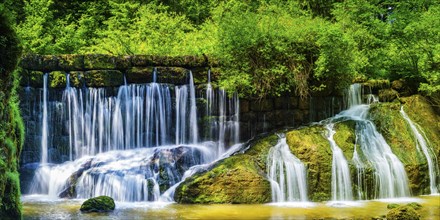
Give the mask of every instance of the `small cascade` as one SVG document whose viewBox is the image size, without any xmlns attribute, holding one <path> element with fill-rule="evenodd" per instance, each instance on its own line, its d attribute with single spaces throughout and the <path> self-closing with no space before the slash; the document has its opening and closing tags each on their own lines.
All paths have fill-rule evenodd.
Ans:
<svg viewBox="0 0 440 220">
<path fill-rule="evenodd" d="M 272 192 L 272 202 L 305 202 L 308 200 L 307 195 L 307 189 L 306 170 L 304 165 L 297 157 L 292 154 L 286 141 L 286 137 L 281 136 L 276 145 L 269 150 L 267 161 L 267 171 L 269 180 L 270 180 Z"/>
<path fill-rule="evenodd" d="M 437 183 L 437 179 L 439 174 L 439 169 L 436 156 L 435 155 L 430 147 L 428 142 L 425 138 L 425 136 L 419 126 L 416 125 L 409 117 L 404 110 L 402 105 L 400 112 L 402 116 L 409 125 L 415 138 L 416 138 L 416 144 L 417 150 L 422 152 L 425 157 L 428 164 L 429 175 L 430 179 L 430 188 L 431 194 L 437 194 L 439 193 Z"/>
<path fill-rule="evenodd" d="M 175 89 L 176 93 L 176 140 L 175 144 L 179 144 L 198 143 L 198 133 L 197 114 L 197 110 L 195 92 L 195 88 L 192 74 L 190 71 L 189 76 L 189 84 L 176 87 Z"/>
<path fill-rule="evenodd" d="M 48 73 L 45 73 L 43 77 L 43 106 L 42 127 L 41 148 L 42 149 L 41 154 L 41 164 L 45 164 L 48 163 L 48 133 L 49 129 L 48 124 L 48 79 Z"/>
<path fill-rule="evenodd" d="M 356 168 L 357 193 L 357 198 L 360 200 L 365 199 L 365 195 L 369 194 L 368 193 L 367 189 L 365 186 L 365 166 L 367 166 L 363 163 L 359 153 L 358 152 L 357 147 L 358 149 L 357 140 L 358 139 L 356 136 L 356 142 L 354 146 L 354 149 L 353 156 L 352 160 Z"/>
<path fill-rule="evenodd" d="M 332 160 L 332 201 L 349 201 L 353 200 L 352 191 L 351 177 L 350 172 L 347 161 L 342 151 L 336 143 L 333 138 L 335 132 L 333 123 L 326 124 L 327 134 L 327 138 L 330 144 L 333 153 Z"/>
<path fill-rule="evenodd" d="M 230 98 L 224 89 L 213 89 L 210 80 L 210 72 L 208 72 L 208 83 L 206 87 L 206 106 L 205 119 L 210 129 L 206 131 L 205 140 L 215 140 L 218 144 L 217 148 L 219 155 L 225 153 L 227 146 L 232 146 L 240 142 L 239 115 L 240 110 L 239 107 L 239 99 L 237 94 L 235 94 Z"/>
<path fill-rule="evenodd" d="M 369 105 L 360 103 L 361 86 L 357 84 L 353 84 L 350 88 L 348 96 L 349 109 L 342 112 L 333 118 L 332 121 L 351 120 L 356 121 L 356 131 L 357 141 L 360 148 L 356 148 L 357 162 L 355 162 L 358 170 L 363 170 L 361 164 L 370 164 L 374 170 L 374 186 L 372 187 L 375 192 L 367 198 L 387 198 L 406 197 L 410 196 L 407 174 L 402 163 L 391 150 L 390 146 L 386 142 L 384 138 L 376 129 L 375 125 L 367 118 L 368 116 Z M 365 161 L 362 161 L 358 154 L 362 154 Z M 371 99 L 374 103 L 375 99 Z"/>
</svg>

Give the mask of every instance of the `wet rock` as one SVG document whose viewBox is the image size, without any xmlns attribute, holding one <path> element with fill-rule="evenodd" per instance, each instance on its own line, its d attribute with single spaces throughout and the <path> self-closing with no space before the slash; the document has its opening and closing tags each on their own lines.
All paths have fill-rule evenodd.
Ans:
<svg viewBox="0 0 440 220">
<path fill-rule="evenodd" d="M 225 159 L 217 163 L 210 168 L 189 178 L 177 187 L 174 199 L 180 203 L 237 203 L 266 203 L 271 201 L 271 190 L 269 182 L 264 171 L 266 168 L 267 155 L 270 148 L 276 144 L 277 140 L 277 136 L 273 135 L 266 138 L 253 142 L 248 150 L 243 154 L 238 154 Z"/>
<path fill-rule="evenodd" d="M 393 209 L 398 207 L 401 205 L 394 203 L 389 204 L 387 205 L 387 209 Z"/>
<path fill-rule="evenodd" d="M 401 206 L 390 210 L 387 214 L 386 216 L 387 220 L 418 220 L 420 219 L 420 215 L 410 206 L 406 205 L 405 206 Z"/>
<path fill-rule="evenodd" d="M 69 177 L 64 190 L 58 195 L 61 198 L 75 198 L 76 196 L 76 190 L 75 192 L 77 182 L 84 172 L 85 171 L 91 168 L 91 164 L 92 160 L 89 160 L 81 166 L 79 170 L 75 172 Z"/>
<path fill-rule="evenodd" d="M 115 208 L 115 204 L 113 198 L 106 196 L 98 196 L 100 197 L 96 197 L 86 200 L 81 206 L 80 211 L 85 212 L 106 212 L 113 211 Z"/>
</svg>

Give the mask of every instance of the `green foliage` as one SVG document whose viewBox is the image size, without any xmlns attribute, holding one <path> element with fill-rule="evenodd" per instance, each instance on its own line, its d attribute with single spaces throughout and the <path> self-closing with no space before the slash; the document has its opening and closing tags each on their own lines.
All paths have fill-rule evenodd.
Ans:
<svg viewBox="0 0 440 220">
<path fill-rule="evenodd" d="M 221 0 L 156 0 L 147 2 L 139 0 L 98 0 L 82 1 L 54 0 L 6 0 L 2 6 L 8 10 L 27 53 L 52 54 L 69 53 L 97 53 L 122 55 L 135 54 L 145 54 L 167 56 L 194 55 L 206 55 L 214 57 L 223 65 L 219 85 L 230 91 L 237 91 L 242 95 L 252 95 L 259 98 L 269 95 L 278 96 L 293 92 L 306 98 L 311 92 L 334 93 L 343 88 L 354 79 L 405 79 L 440 105 L 440 30 L 440 5 L 438 1 L 430 0 L 405 1 L 387 0 L 329 0 L 259 0 L 255 1 Z"/>
<path fill-rule="evenodd" d="M 21 214 L 19 176 L 17 171 L 18 161 L 22 144 L 24 140 L 24 126 L 19 111 L 16 91 L 19 81 L 17 74 L 14 70 L 16 67 L 18 59 L 21 54 L 21 48 L 15 32 L 8 21 L 18 18 L 13 14 L 8 14 L 6 11 L 10 5 L 4 4 L 0 4 L 0 89 L 0 178 L 0 219 L 15 219 L 20 218 Z"/>
<path fill-rule="evenodd" d="M 354 48 L 352 43 L 344 34 L 338 26 L 320 18 L 312 18 L 308 16 L 295 14 L 287 8 L 275 5 L 261 5 L 255 11 L 251 10 L 253 5 L 244 3 L 231 2 L 223 5 L 221 9 L 213 19 L 219 24 L 219 55 L 229 69 L 222 75 L 223 79 L 221 85 L 229 90 L 238 91 L 261 97 L 267 95 L 274 95 L 279 96 L 295 88 L 297 93 L 303 97 L 309 96 L 309 87 L 320 89 L 330 86 L 337 88 L 349 81 L 356 71 L 352 63 L 354 63 L 353 57 Z"/>
</svg>

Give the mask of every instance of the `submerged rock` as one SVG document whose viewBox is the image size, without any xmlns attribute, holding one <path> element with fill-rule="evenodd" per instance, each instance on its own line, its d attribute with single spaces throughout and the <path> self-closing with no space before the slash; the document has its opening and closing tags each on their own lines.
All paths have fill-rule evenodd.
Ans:
<svg viewBox="0 0 440 220">
<path fill-rule="evenodd" d="M 387 220 L 418 220 L 420 219 L 420 215 L 410 206 L 408 205 L 404 205 L 406 206 L 402 206 L 395 208 L 391 209 L 386 216 Z"/>
<path fill-rule="evenodd" d="M 100 197 L 96 197 L 86 200 L 81 206 L 80 211 L 85 212 L 106 212 L 113 211 L 115 208 L 115 204 L 113 198 L 106 196 L 98 196 Z"/>
</svg>

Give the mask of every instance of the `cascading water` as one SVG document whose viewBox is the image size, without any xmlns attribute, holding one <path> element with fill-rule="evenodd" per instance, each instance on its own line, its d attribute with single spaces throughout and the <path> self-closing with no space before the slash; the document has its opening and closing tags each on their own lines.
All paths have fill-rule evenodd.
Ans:
<svg viewBox="0 0 440 220">
<path fill-rule="evenodd" d="M 369 104 L 361 104 L 360 93 L 361 87 L 357 84 L 350 86 L 348 97 L 349 109 L 340 113 L 331 120 L 334 121 L 339 121 L 352 120 L 356 122 L 356 129 L 357 143 L 360 147 L 356 153 L 357 155 L 362 154 L 362 158 L 358 157 L 358 164 L 370 164 L 374 170 L 374 186 L 371 187 L 374 190 L 370 196 L 372 198 L 385 198 L 408 197 L 410 194 L 407 175 L 401 162 L 391 150 L 390 146 L 386 142 L 384 138 L 376 129 L 375 125 L 367 118 L 368 116 Z M 366 161 L 361 161 L 361 159 L 365 159 Z"/>
<path fill-rule="evenodd" d="M 307 202 L 307 191 L 306 170 L 304 164 L 295 156 L 291 153 L 288 145 L 286 142 L 286 137 L 281 136 L 275 146 L 270 149 L 267 159 L 267 171 L 269 180 L 271 185 L 272 197 L 272 202 Z"/>
<path fill-rule="evenodd" d="M 208 83 L 206 87 L 206 109 L 205 116 L 209 129 L 206 133 L 205 140 L 212 140 L 218 143 L 218 154 L 222 154 L 226 150 L 226 146 L 230 146 L 239 143 L 240 139 L 239 118 L 239 99 L 236 93 L 230 98 L 223 89 L 213 89 L 210 79 L 210 72 L 208 72 Z"/>
<path fill-rule="evenodd" d="M 424 135 L 422 134 L 423 132 L 409 117 L 404 110 L 402 105 L 400 112 L 400 113 L 405 120 L 409 125 L 415 138 L 416 138 L 416 144 L 417 150 L 422 152 L 425 157 L 428 164 L 429 175 L 430 179 L 430 188 L 431 194 L 438 194 L 437 177 L 439 173 L 439 169 L 437 161 L 437 159 L 429 146 L 428 141 L 426 140 Z"/>
<path fill-rule="evenodd" d="M 48 124 L 48 75 L 46 72 L 43 77 L 43 111 L 42 122 L 43 120 L 42 127 L 41 148 L 41 164 L 45 164 L 48 163 L 48 129 L 49 131 Z"/>
<path fill-rule="evenodd" d="M 219 140 L 200 142 L 198 124 L 195 87 L 191 72 L 189 72 L 189 84 L 178 86 L 154 82 L 146 84 L 122 85 L 117 91 L 109 88 L 76 88 L 70 86 L 70 76 L 66 75 L 66 85 L 61 101 L 55 101 L 59 108 L 52 110 L 62 117 L 61 122 L 66 122 L 60 131 L 68 134 L 68 146 L 63 149 L 54 149 L 60 152 L 67 152 L 63 157 L 71 160 L 60 164 L 52 164 L 41 166 L 36 170 L 30 190 L 30 194 L 45 194 L 53 197 L 86 198 L 101 195 L 108 195 L 119 201 L 157 201 L 166 190 L 182 181 L 190 167 L 215 161 L 225 150 L 218 151 L 219 141 L 233 145 L 239 138 L 228 138 L 231 136 L 238 137 L 238 103 L 238 99 L 223 99 L 217 102 L 225 104 L 229 100 L 233 100 L 228 106 L 235 109 L 224 113 L 224 124 L 234 124 L 218 131 Z M 219 112 L 218 105 L 213 106 L 211 112 Z M 48 118 L 43 116 L 43 124 L 47 122 Z M 167 201 L 173 201 L 171 196 Z M 218 93 L 225 93 L 220 89 Z"/>
<path fill-rule="evenodd" d="M 342 151 L 336 143 L 333 138 L 335 132 L 333 122 L 326 125 L 327 132 L 327 138 L 330 144 L 333 154 L 332 159 L 332 201 L 348 201 L 353 200 L 352 191 L 351 177 L 350 172 L 347 161 Z"/>
</svg>

